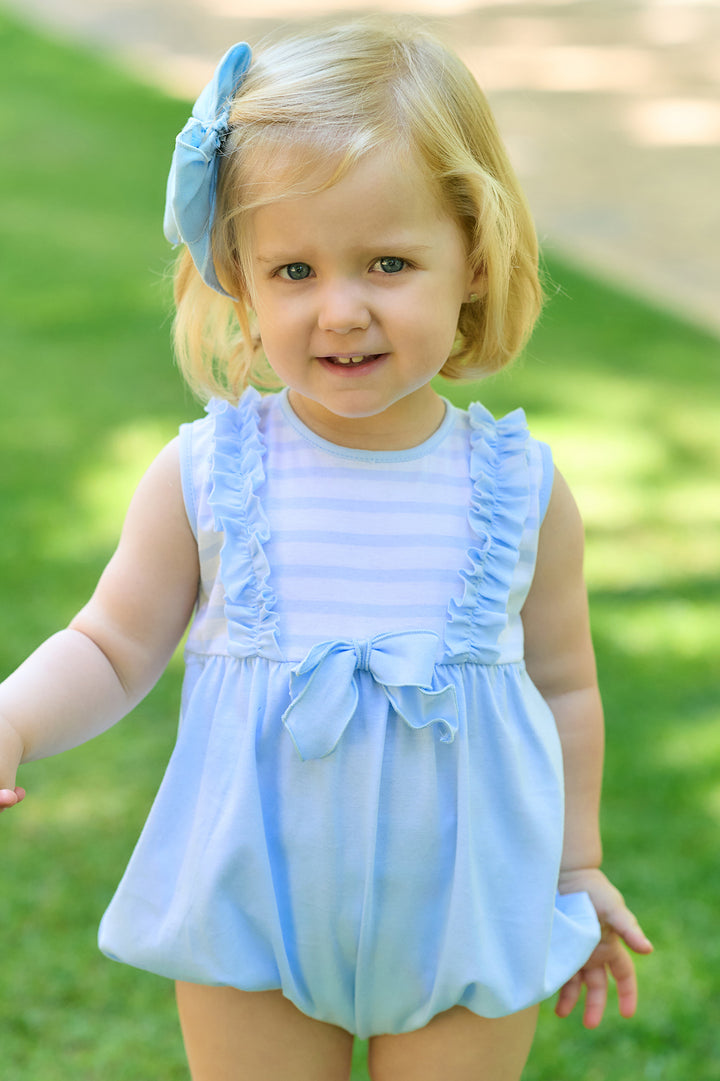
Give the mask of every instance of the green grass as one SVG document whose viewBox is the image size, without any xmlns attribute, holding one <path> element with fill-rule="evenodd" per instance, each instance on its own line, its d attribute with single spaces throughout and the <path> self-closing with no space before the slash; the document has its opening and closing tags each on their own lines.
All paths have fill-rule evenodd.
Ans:
<svg viewBox="0 0 720 1081">
<path fill-rule="evenodd" d="M 585 1034 L 577 1018 L 559 1023 L 546 1003 L 526 1081 L 712 1081 L 720 1058 L 720 970 L 718 833 L 720 826 L 720 709 L 718 705 L 720 497 L 718 343 L 705 334 L 562 265 L 551 265 L 555 292 L 524 361 L 485 386 L 450 388 L 458 403 L 479 395 L 496 413 L 524 404 L 536 435 L 549 440 L 581 503 L 588 527 L 588 564 L 598 656 L 609 722 L 604 819 L 607 865 L 657 945 L 656 955 L 640 962 L 641 1008 L 632 1024 L 611 1016 L 597 1033 Z M 0 13 L 0 122 L 4 134 L 0 192 L 0 372 L 4 415 L 0 429 L 0 672 L 7 672 L 82 605 L 112 549 L 130 493 L 153 453 L 198 411 L 173 369 L 169 345 L 168 251 L 160 227 L 165 176 L 174 137 L 188 108 L 140 85 L 93 57 L 28 32 Z M 22 778 L 31 793 L 21 811 L 2 816 L 0 1057 L 2 1081 L 179 1081 L 187 1077 L 169 983 L 107 961 L 96 950 L 94 930 L 139 832 L 173 742 L 181 672 L 176 660 L 158 687 L 125 723 L 87 747 L 25 769 Z M 357 1047 L 354 1081 L 365 1081 L 364 1044 Z"/>
</svg>

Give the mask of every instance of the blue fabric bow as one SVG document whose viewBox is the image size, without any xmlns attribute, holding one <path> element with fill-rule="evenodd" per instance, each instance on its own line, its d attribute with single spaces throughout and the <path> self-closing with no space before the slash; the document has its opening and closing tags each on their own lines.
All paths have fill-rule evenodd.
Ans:
<svg viewBox="0 0 720 1081">
<path fill-rule="evenodd" d="M 227 135 L 230 102 L 250 64 L 252 51 L 246 43 L 238 43 L 229 49 L 218 65 L 211 82 L 204 88 L 193 107 L 191 117 L 177 137 L 168 180 L 164 224 L 165 237 L 173 244 L 186 243 L 199 272 L 207 284 L 222 295 L 229 296 L 218 281 L 212 257 L 211 232 L 214 217 L 218 167 L 218 156 Z"/>
<path fill-rule="evenodd" d="M 292 670 L 290 685 L 292 700 L 282 719 L 303 760 L 326 757 L 334 750 L 357 707 L 359 694 L 355 676 L 356 671 L 367 670 L 385 693 L 394 711 L 412 728 L 419 729 L 437 723 L 442 729 L 441 742 L 452 742 L 458 727 L 458 710 L 455 689 L 449 684 L 437 689 L 431 688 L 439 639 L 435 633 L 427 631 L 407 631 L 382 634 L 365 641 L 336 641 L 321 643 L 312 648 L 305 659 Z"/>
</svg>

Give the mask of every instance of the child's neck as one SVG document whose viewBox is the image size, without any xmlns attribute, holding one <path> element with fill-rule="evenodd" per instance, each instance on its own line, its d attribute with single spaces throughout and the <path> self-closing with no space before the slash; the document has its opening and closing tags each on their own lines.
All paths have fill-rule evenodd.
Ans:
<svg viewBox="0 0 720 1081">
<path fill-rule="evenodd" d="M 289 391 L 288 400 L 297 417 L 314 433 L 329 442 L 353 449 L 373 451 L 399 451 L 416 447 L 432 437 L 443 422 L 446 408 L 445 401 L 427 384 L 415 392 L 394 403 L 380 413 L 358 417 L 345 417 L 333 413 L 320 404 L 292 390 Z"/>
</svg>

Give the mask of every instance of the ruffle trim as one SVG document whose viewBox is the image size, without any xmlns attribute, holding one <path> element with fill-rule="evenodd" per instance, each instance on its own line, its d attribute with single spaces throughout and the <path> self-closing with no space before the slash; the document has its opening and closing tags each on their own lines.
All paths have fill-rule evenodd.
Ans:
<svg viewBox="0 0 720 1081">
<path fill-rule="evenodd" d="M 530 437 L 524 412 L 519 408 L 498 421 L 479 403 L 474 403 L 468 408 L 471 430 L 470 470 L 473 486 L 468 520 L 478 542 L 467 550 L 471 568 L 460 572 L 465 584 L 462 599 L 450 601 L 448 623 L 445 634 L 446 653 L 457 663 L 467 659 L 486 664 L 498 663 L 502 654 L 499 639 L 507 624 L 507 606 L 530 503 L 527 449 Z"/>
<path fill-rule="evenodd" d="M 270 537 L 270 529 L 258 492 L 265 483 L 264 459 L 266 450 L 259 427 L 259 392 L 249 387 L 235 407 L 226 401 L 212 399 L 206 408 L 213 421 L 213 447 L 210 466 L 211 488 L 209 499 L 216 531 L 225 534 L 220 558 L 221 578 L 225 594 L 225 613 L 228 624 L 228 649 L 233 656 L 246 657 L 259 654 L 274 660 L 283 660 L 276 638 L 278 628 L 274 594 L 270 584 L 270 567 L 264 548 Z"/>
</svg>

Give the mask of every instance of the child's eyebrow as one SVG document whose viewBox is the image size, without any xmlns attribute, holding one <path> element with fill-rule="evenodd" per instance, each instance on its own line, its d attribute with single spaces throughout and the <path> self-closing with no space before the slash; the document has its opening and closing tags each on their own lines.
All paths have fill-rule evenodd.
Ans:
<svg viewBox="0 0 720 1081">
<path fill-rule="evenodd" d="M 376 244 L 364 244 L 356 251 L 361 255 L 390 255 L 404 253 L 409 254 L 426 252 L 433 246 L 399 238 L 391 239 L 384 240 Z M 259 263 L 270 264 L 276 264 L 306 260 L 290 258 L 288 253 L 290 249 L 276 253 L 268 252 L 264 253 L 256 252 L 254 257 Z"/>
<path fill-rule="evenodd" d="M 264 255 L 255 252 L 255 258 L 258 262 L 268 264 L 276 264 L 285 263 L 289 261 L 301 261 L 299 260 L 289 260 L 287 254 L 288 253 Z"/>
</svg>

